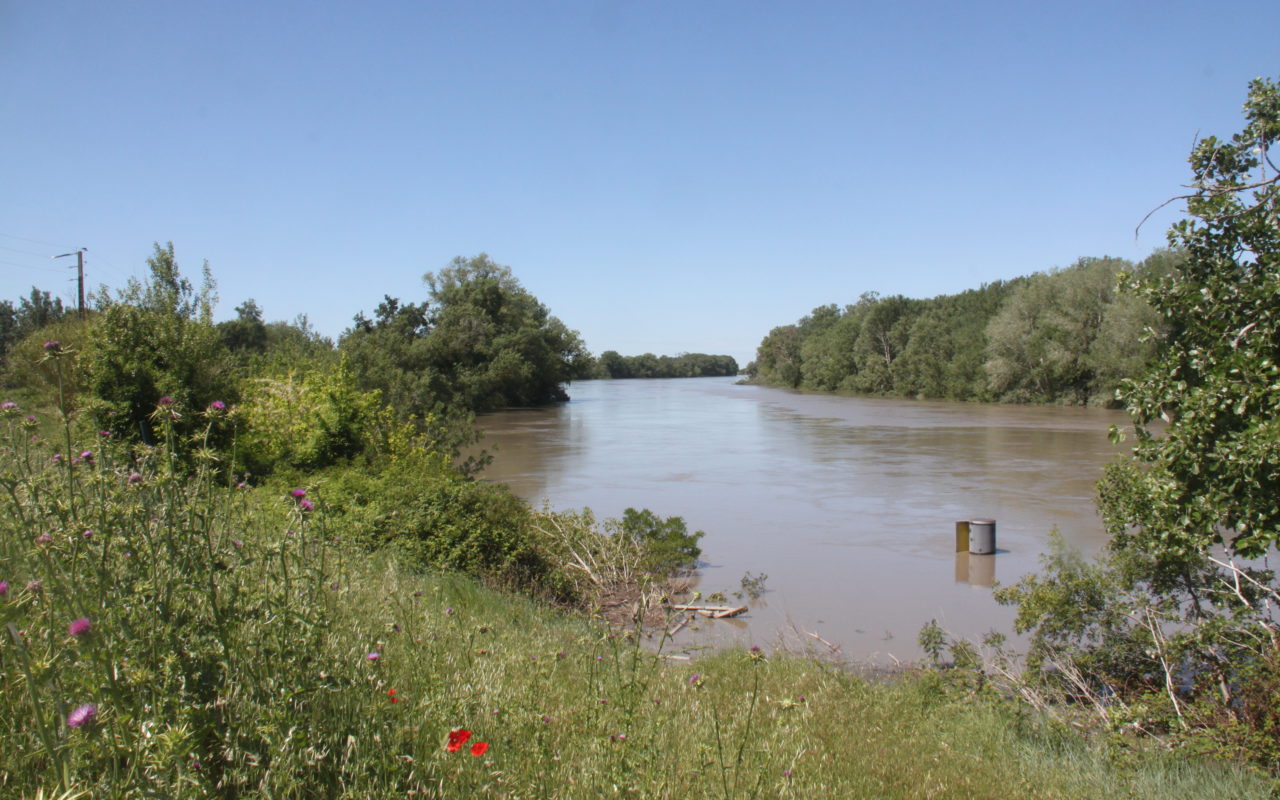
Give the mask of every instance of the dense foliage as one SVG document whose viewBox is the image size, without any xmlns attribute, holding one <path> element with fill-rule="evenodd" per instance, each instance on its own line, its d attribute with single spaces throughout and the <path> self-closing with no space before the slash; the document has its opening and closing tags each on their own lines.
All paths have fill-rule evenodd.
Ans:
<svg viewBox="0 0 1280 800">
<path fill-rule="evenodd" d="M 1159 338 L 1142 336 L 1158 322 L 1152 310 L 1142 299 L 1116 292 L 1120 273 L 1161 273 L 1178 260 L 1177 253 L 1160 252 L 1136 267 L 1118 258 L 1083 259 L 1068 268 L 992 284 L 958 294 L 923 300 L 865 293 L 856 304 L 819 306 L 797 323 L 775 328 L 765 337 L 747 371 L 757 382 L 803 389 L 868 393 L 909 397 L 1013 402 L 1112 403 L 1117 383 L 1147 365 Z"/>
<path fill-rule="evenodd" d="M 32 333 L 61 320 L 68 314 L 60 298 L 51 297 L 49 292 L 32 287 L 29 297 L 20 298 L 17 304 L 10 300 L 0 300 L 0 360 L 4 359 L 14 346 Z"/>
<path fill-rule="evenodd" d="M 460 410 L 476 412 L 511 406 L 532 406 L 567 399 L 563 384 L 588 375 L 591 360 L 577 333 L 569 329 L 519 283 L 510 270 L 482 254 L 470 259 L 457 258 L 441 271 L 423 276 L 429 288 L 429 302 L 402 304 L 399 299 L 387 297 L 370 320 L 360 313 L 341 339 L 339 348 L 348 355 L 362 389 L 378 389 L 392 406 L 414 416 Z"/>
<path fill-rule="evenodd" d="M 1062 552 L 1049 557 L 1045 576 L 1027 578 L 1001 595 L 1019 606 L 1018 628 L 1032 632 L 1033 659 L 1049 682 L 1073 674 L 1075 694 L 1111 695 L 1105 705 L 1150 730 L 1170 730 L 1280 770 L 1280 712 L 1273 693 L 1280 684 L 1280 586 L 1260 557 L 1274 555 L 1280 536 L 1280 217 L 1280 186 L 1270 152 L 1280 134 L 1280 92 L 1274 82 L 1259 79 L 1250 85 L 1244 130 L 1226 142 L 1211 136 L 1196 143 L 1190 159 L 1194 175 L 1185 218 L 1169 231 L 1170 242 L 1187 257 L 1167 271 L 1134 277 L 1127 285 L 1155 309 L 1168 334 L 1153 364 L 1137 378 L 1123 382 L 1120 394 L 1133 420 L 1133 458 L 1110 465 L 1100 486 L 1100 509 L 1112 538 L 1108 559 L 1093 566 Z"/>
<path fill-rule="evenodd" d="M 727 355 L 712 355 L 700 353 L 682 353 L 675 356 L 656 356 L 650 353 L 634 356 L 623 356 L 613 350 L 603 351 L 596 361 L 590 377 L 615 379 L 630 378 L 669 378 L 731 376 L 738 374 L 739 370 L 736 360 Z"/>
</svg>

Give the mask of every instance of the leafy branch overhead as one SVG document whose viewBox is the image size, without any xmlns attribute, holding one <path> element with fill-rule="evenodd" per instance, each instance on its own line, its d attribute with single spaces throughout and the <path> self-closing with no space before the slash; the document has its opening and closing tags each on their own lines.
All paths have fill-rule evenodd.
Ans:
<svg viewBox="0 0 1280 800">
<path fill-rule="evenodd" d="M 1134 475 L 1132 465 L 1113 466 L 1103 487 L 1103 511 L 1119 546 L 1134 545 L 1175 557 L 1201 552 L 1211 544 L 1226 541 L 1235 552 L 1246 557 L 1260 556 L 1280 539 L 1280 420 L 1280 224 L 1277 219 L 1280 190 L 1270 152 L 1280 132 L 1280 96 L 1273 81 L 1258 79 L 1251 83 L 1245 107 L 1246 126 L 1227 143 L 1212 136 L 1198 142 L 1190 156 L 1197 192 L 1187 198 L 1188 217 L 1172 227 L 1168 241 L 1187 256 L 1174 270 L 1129 281 L 1131 287 L 1157 311 L 1169 336 L 1154 365 L 1142 377 L 1124 383 L 1119 393 L 1134 421 L 1137 444 L 1133 455 L 1144 468 Z"/>
</svg>

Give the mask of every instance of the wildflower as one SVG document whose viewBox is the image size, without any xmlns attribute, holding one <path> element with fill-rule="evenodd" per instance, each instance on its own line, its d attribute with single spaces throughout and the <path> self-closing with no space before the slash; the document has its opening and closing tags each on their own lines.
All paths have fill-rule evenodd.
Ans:
<svg viewBox="0 0 1280 800">
<path fill-rule="evenodd" d="M 99 430 L 99 434 L 102 438 L 107 439 L 111 437 L 112 435 L 111 431 L 107 430 Z"/>
<path fill-rule="evenodd" d="M 396 695 L 396 691 L 393 687 L 386 692 L 392 704 L 396 703 L 400 700 Z"/>
<path fill-rule="evenodd" d="M 453 607 L 447 607 L 443 613 L 447 616 L 452 616 L 455 612 Z"/>
<path fill-rule="evenodd" d="M 52 461 L 56 464 L 60 464 L 63 459 L 62 453 L 55 453 L 52 457 Z"/>
<path fill-rule="evenodd" d="M 133 472 L 128 475 L 127 481 L 129 485 L 135 485 L 143 481 L 143 477 L 141 474 L 136 472 Z"/>
<path fill-rule="evenodd" d="M 224 402 L 220 400 L 215 400 L 209 404 L 208 409 L 209 413 L 220 413 L 226 411 L 226 406 Z"/>
<path fill-rule="evenodd" d="M 307 493 L 305 489 L 299 488 L 292 490 L 291 495 L 295 500 L 300 500 L 306 497 Z"/>
<path fill-rule="evenodd" d="M 35 539 L 36 543 L 44 544 L 52 541 L 52 536 L 48 532 L 44 532 Z"/>
<path fill-rule="evenodd" d="M 550 723 L 551 721 L 551 717 L 546 715 L 545 714 L 542 718 L 542 722 L 545 723 Z"/>
<path fill-rule="evenodd" d="M 93 529 L 87 529 L 82 532 L 82 537 L 85 539 L 89 539 L 93 537 L 94 533 Z"/>
<path fill-rule="evenodd" d="M 299 501 L 299 506 L 301 510 L 305 513 L 310 512 L 314 510 L 314 506 L 310 500 L 304 498 Z"/>
<path fill-rule="evenodd" d="M 688 678 L 689 685 L 697 685 L 700 681 L 702 677 L 700 673 L 695 673 Z"/>
<path fill-rule="evenodd" d="M 232 540 L 233 546 L 238 549 L 243 547 L 243 542 L 240 540 Z"/>
<path fill-rule="evenodd" d="M 44 343 L 43 349 L 51 353 L 56 353 L 60 351 L 62 346 L 61 342 L 57 340 L 49 340 Z"/>
<path fill-rule="evenodd" d="M 478 757 L 484 755 L 489 746 L 487 742 L 478 742 L 471 746 L 470 752 L 472 756 Z"/>
<path fill-rule="evenodd" d="M 459 729 L 450 731 L 448 744 L 446 748 L 447 752 L 455 752 L 461 749 L 472 736 L 472 731 L 465 729 Z"/>
<path fill-rule="evenodd" d="M 79 458 L 87 463 L 92 463 L 94 456 L 93 452 L 90 450 L 85 450 L 80 453 Z"/>
<path fill-rule="evenodd" d="M 79 638 L 87 635 L 91 632 L 92 624 L 90 620 L 86 617 L 82 617 L 73 621 L 69 624 L 68 631 L 69 635 Z"/>
<path fill-rule="evenodd" d="M 377 662 L 381 658 L 381 654 L 377 651 L 373 651 L 368 653 L 365 657 L 367 661 L 372 662 Z"/>
<path fill-rule="evenodd" d="M 25 585 L 28 592 L 35 594 L 42 592 L 42 581 L 38 579 L 32 579 Z"/>
<path fill-rule="evenodd" d="M 237 483 L 236 487 L 234 488 L 241 489 L 245 489 L 249 488 L 247 483 L 242 481 L 242 482 Z"/>
<path fill-rule="evenodd" d="M 164 406 L 172 405 L 174 401 L 173 401 L 172 397 L 166 395 L 161 397 L 158 402 L 159 405 Z"/>
<path fill-rule="evenodd" d="M 7 595 L 9 590 L 9 585 L 8 581 L 0 580 L 0 597 Z"/>
<path fill-rule="evenodd" d="M 784 777 L 789 778 L 793 775 L 792 770 L 788 769 L 784 769 L 782 773 Z"/>
<path fill-rule="evenodd" d="M 73 710 L 67 717 L 66 722 L 67 726 L 74 729 L 92 722 L 96 717 L 98 712 L 96 707 L 92 704 L 84 704 Z"/>
<path fill-rule="evenodd" d="M 0 404 L 0 411 L 8 413 L 15 413 L 20 410 L 17 404 L 12 401 L 5 401 Z"/>
</svg>

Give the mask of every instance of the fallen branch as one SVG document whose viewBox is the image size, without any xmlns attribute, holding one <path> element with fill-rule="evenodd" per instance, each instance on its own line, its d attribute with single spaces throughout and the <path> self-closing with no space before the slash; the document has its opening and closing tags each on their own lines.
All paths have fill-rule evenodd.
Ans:
<svg viewBox="0 0 1280 800">
<path fill-rule="evenodd" d="M 746 606 L 740 606 L 736 607 L 728 606 L 694 605 L 682 604 L 672 605 L 671 608 L 678 611 L 692 611 L 713 618 L 727 618 L 736 616 L 746 612 L 749 608 Z"/>
<path fill-rule="evenodd" d="M 813 632 L 802 631 L 807 635 L 827 646 L 833 653 L 839 653 L 841 649 L 840 645 L 835 645 Z"/>
</svg>

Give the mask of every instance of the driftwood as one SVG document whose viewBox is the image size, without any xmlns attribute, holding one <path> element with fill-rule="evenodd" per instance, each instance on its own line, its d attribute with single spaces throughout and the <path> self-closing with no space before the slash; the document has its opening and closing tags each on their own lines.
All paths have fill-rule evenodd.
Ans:
<svg viewBox="0 0 1280 800">
<path fill-rule="evenodd" d="M 746 612 L 749 608 L 746 606 L 721 606 L 679 604 L 670 606 L 672 609 L 680 611 L 690 611 L 698 613 L 711 618 L 727 618 L 734 617 Z"/>
<path fill-rule="evenodd" d="M 834 653 L 838 653 L 841 651 L 841 647 L 830 642 L 813 632 L 804 631 L 804 633 L 825 645 Z"/>
<path fill-rule="evenodd" d="M 673 636 L 689 624 L 694 618 L 695 614 L 688 614 L 683 617 L 683 619 L 666 633 L 669 637 Z"/>
</svg>

